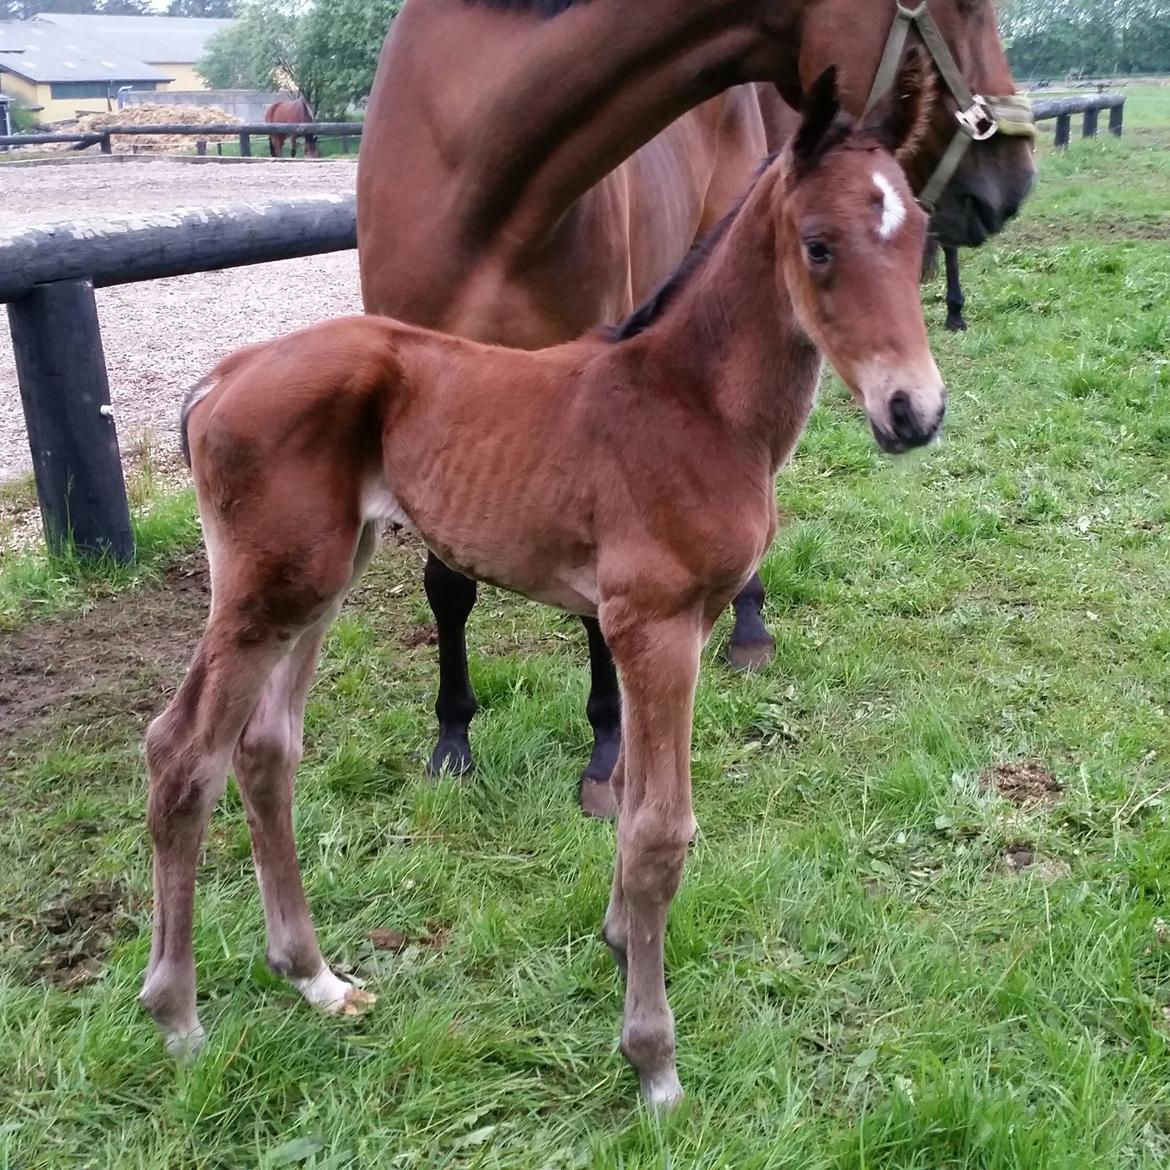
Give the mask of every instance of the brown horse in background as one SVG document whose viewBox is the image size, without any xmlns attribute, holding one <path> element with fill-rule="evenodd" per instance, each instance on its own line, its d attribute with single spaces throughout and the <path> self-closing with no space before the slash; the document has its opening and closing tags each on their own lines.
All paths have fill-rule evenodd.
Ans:
<svg viewBox="0 0 1170 1170">
<path fill-rule="evenodd" d="M 913 141 L 930 104 L 923 72 L 911 65 L 885 110 L 858 129 L 840 113 L 833 69 L 810 88 L 800 129 L 780 161 L 772 161 L 743 200 L 649 303 L 616 328 L 535 353 L 499 348 L 369 316 L 329 322 L 226 358 L 187 400 L 182 421 L 212 573 L 211 614 L 186 679 L 147 737 L 155 892 L 152 949 L 142 999 L 175 1051 L 200 1044 L 192 936 L 195 879 L 202 837 L 232 765 L 244 800 L 265 911 L 268 961 L 314 1005 L 331 1014 L 360 1012 L 373 997 L 334 975 L 322 956 L 304 896 L 292 831 L 293 781 L 301 754 L 306 697 L 325 634 L 388 520 L 412 526 L 435 556 L 459 571 L 599 621 L 623 686 L 622 748 L 612 779 L 618 803 L 617 854 L 604 935 L 627 981 L 622 1045 L 652 1106 L 672 1106 L 681 1096 L 664 965 L 665 923 L 694 830 L 690 769 L 693 704 L 702 647 L 719 615 L 759 565 L 776 532 L 776 478 L 807 422 L 826 355 L 865 411 L 881 448 L 894 454 L 931 441 L 943 420 L 944 389 L 930 352 L 917 287 L 927 223 L 893 154 Z"/>
<path fill-rule="evenodd" d="M 303 124 L 317 121 L 307 100 L 302 95 L 294 99 L 280 100 L 269 105 L 265 114 L 265 123 L 290 123 Z M 270 156 L 281 157 L 286 136 L 282 134 L 269 134 Z M 309 159 L 319 158 L 318 139 L 316 135 L 306 134 L 304 156 Z M 296 158 L 298 134 L 291 135 L 290 158 Z"/>
<path fill-rule="evenodd" d="M 367 112 L 358 177 L 358 245 L 366 310 L 483 341 L 532 348 L 562 342 L 603 321 L 619 319 L 670 271 L 695 237 L 739 195 L 758 156 L 784 134 L 782 98 L 798 107 L 805 84 L 836 62 L 845 107 L 857 116 L 865 105 L 896 13 L 892 0 L 566 0 L 407 0 L 386 41 Z M 934 214 L 933 229 L 946 243 L 979 244 L 1014 214 L 1033 181 L 1032 153 L 1024 141 L 997 135 L 970 148 Z M 473 766 L 467 730 L 477 705 L 468 674 L 465 626 L 476 596 L 475 582 L 431 556 L 424 581 L 438 629 L 440 678 L 436 710 L 440 731 L 429 769 L 462 772 Z M 992 0 L 930 0 L 929 9 L 971 88 L 982 94 L 1012 94 L 1015 89 L 997 33 Z M 618 746 L 620 707 L 616 677 L 596 621 L 585 618 L 593 668 L 588 710 L 595 746 L 582 776 L 582 804 L 593 812 L 613 807 L 606 783 Z M 737 666 L 759 665 L 771 656 L 773 643 L 761 619 L 763 588 L 756 579 L 738 600 L 729 654 Z M 954 137 L 956 102 L 944 94 L 930 125 L 905 153 L 910 179 L 919 190 Z M 754 80 L 773 84 L 727 89 Z"/>
</svg>

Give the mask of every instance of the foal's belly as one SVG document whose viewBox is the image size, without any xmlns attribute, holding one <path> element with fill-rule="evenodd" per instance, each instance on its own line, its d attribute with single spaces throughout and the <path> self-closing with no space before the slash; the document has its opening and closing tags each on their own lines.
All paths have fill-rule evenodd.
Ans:
<svg viewBox="0 0 1170 1170">
<path fill-rule="evenodd" d="M 581 541 L 579 534 L 563 530 L 552 515 L 545 516 L 543 521 L 529 517 L 521 532 L 512 521 L 516 515 L 514 509 L 500 509 L 501 522 L 466 523 L 423 508 L 407 508 L 391 490 L 381 474 L 364 486 L 360 505 L 363 521 L 404 528 L 419 536 L 425 546 L 447 566 L 467 576 L 578 615 L 596 616 L 600 602 L 595 552 Z"/>
</svg>

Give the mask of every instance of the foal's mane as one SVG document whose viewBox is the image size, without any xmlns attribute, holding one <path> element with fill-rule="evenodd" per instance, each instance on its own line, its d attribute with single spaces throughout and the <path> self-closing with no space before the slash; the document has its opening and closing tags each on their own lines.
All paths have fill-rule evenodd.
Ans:
<svg viewBox="0 0 1170 1170">
<path fill-rule="evenodd" d="M 660 319 L 701 269 L 727 233 L 760 179 L 779 156 L 779 152 L 768 155 L 757 169 L 747 189 L 734 205 L 707 233 L 696 240 L 676 269 L 650 297 L 620 324 L 601 327 L 601 335 L 605 340 L 616 343 L 635 337 L 644 332 Z"/>
<path fill-rule="evenodd" d="M 534 12 L 542 18 L 552 18 L 572 7 L 590 2 L 588 0 L 463 0 L 468 6 L 480 3 L 497 10 L 524 12 Z"/>
</svg>

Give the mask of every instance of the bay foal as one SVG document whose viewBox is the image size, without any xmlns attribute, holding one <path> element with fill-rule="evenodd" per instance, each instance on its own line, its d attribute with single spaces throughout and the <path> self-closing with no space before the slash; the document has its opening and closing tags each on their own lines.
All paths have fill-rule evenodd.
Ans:
<svg viewBox="0 0 1170 1170">
<path fill-rule="evenodd" d="M 229 356 L 188 400 L 183 423 L 211 565 L 212 603 L 208 625 L 180 691 L 147 736 L 155 889 L 153 946 L 142 998 L 175 1050 L 199 1044 L 192 934 L 196 864 L 203 831 L 233 765 L 247 812 L 267 922 L 268 959 L 309 1001 L 327 1012 L 361 1011 L 371 997 L 335 976 L 322 959 L 301 886 L 290 819 L 306 695 L 325 632 L 387 521 L 407 522 L 447 565 L 575 613 L 598 615 L 623 686 L 623 736 L 614 780 L 619 798 L 617 859 L 604 936 L 628 976 L 622 1045 L 653 1105 L 669 1105 L 680 1096 L 662 957 L 666 919 L 694 829 L 689 768 L 693 700 L 702 646 L 719 614 L 758 566 L 776 532 L 775 476 L 794 448 L 812 407 L 824 352 L 864 408 L 880 446 L 895 453 L 931 440 L 941 423 L 945 393 L 928 346 L 917 290 L 926 222 L 892 153 L 912 140 L 926 101 L 920 69 L 899 77 L 901 104 L 857 130 L 840 114 L 832 69 L 811 88 L 800 130 L 783 156 L 764 171 L 739 209 L 642 310 L 610 332 L 537 353 L 501 349 L 371 317 L 333 321 Z"/>
</svg>

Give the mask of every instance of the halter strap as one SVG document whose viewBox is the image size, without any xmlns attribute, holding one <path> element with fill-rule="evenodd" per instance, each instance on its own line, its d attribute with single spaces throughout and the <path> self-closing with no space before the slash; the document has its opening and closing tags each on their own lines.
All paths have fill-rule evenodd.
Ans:
<svg viewBox="0 0 1170 1170">
<path fill-rule="evenodd" d="M 917 200 L 924 210 L 931 212 L 954 175 L 971 143 L 989 138 L 998 132 L 1010 135 L 1035 137 L 1036 132 L 1030 101 L 1021 94 L 987 99 L 971 92 L 946 41 L 929 11 L 929 0 L 922 0 L 914 7 L 907 7 L 903 0 L 896 0 L 895 16 L 865 109 L 867 115 L 894 84 L 910 28 L 916 27 L 945 84 L 957 102 L 956 120 L 959 128 Z"/>
</svg>

